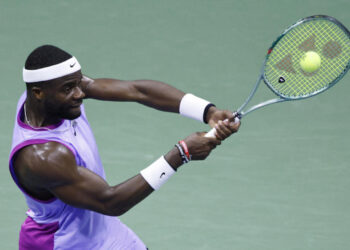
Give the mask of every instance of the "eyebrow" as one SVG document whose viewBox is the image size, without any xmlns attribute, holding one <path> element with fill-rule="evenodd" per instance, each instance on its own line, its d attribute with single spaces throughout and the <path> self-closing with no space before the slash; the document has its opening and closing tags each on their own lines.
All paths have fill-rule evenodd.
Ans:
<svg viewBox="0 0 350 250">
<path fill-rule="evenodd" d="M 73 84 L 81 82 L 82 78 L 79 79 L 75 78 L 71 78 L 73 79 L 68 79 L 64 81 L 63 80 L 63 84 L 62 82 L 63 86 L 67 84 L 75 83 Z"/>
<path fill-rule="evenodd" d="M 82 73 L 81 75 L 78 79 L 78 77 L 70 77 L 62 81 L 55 83 L 61 86 L 58 87 L 62 87 L 68 85 L 66 84 L 76 83 L 80 83 L 83 78 L 83 77 Z"/>
</svg>

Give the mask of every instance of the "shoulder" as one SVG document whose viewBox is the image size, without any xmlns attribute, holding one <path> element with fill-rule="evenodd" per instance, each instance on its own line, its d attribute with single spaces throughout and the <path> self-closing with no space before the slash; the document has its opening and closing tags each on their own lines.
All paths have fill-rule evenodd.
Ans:
<svg viewBox="0 0 350 250">
<path fill-rule="evenodd" d="M 76 167 L 75 156 L 67 147 L 60 143 L 51 141 L 43 144 L 33 144 L 25 147 L 18 152 L 15 157 L 13 163 L 16 173 L 20 179 L 30 179 L 45 186 L 50 183 L 50 185 L 65 179 L 65 178 L 71 171 L 75 171 Z"/>
<path fill-rule="evenodd" d="M 32 144 L 23 148 L 17 153 L 18 157 L 22 158 L 22 157 L 30 161 L 35 161 L 43 163 L 46 162 L 50 162 L 56 160 L 57 158 L 62 159 L 68 159 L 74 156 L 70 149 L 69 149 L 61 143 L 53 141 L 49 141 L 49 142 L 38 144 Z"/>
</svg>

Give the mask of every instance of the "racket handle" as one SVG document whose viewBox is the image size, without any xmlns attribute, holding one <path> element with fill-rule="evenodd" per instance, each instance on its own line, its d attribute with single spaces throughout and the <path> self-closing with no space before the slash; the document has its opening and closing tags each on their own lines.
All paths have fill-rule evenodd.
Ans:
<svg viewBox="0 0 350 250">
<path fill-rule="evenodd" d="M 212 128 L 209 132 L 204 135 L 204 137 L 210 137 L 215 138 L 216 130 L 215 128 Z M 240 120 L 238 117 L 235 117 L 234 123 L 238 123 Z M 227 121 L 227 120 L 228 119 L 224 120 Z"/>
<path fill-rule="evenodd" d="M 215 138 L 216 130 L 217 129 L 213 128 L 211 130 L 204 135 L 204 137 L 210 137 Z"/>
</svg>

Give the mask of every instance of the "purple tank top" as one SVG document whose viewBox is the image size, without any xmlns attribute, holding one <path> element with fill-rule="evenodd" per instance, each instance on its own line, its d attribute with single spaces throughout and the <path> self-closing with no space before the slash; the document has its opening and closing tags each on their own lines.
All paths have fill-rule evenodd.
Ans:
<svg viewBox="0 0 350 250">
<path fill-rule="evenodd" d="M 68 205 L 56 198 L 48 201 L 43 201 L 36 199 L 25 192 L 19 183 L 12 167 L 12 159 L 16 152 L 28 145 L 45 143 L 49 141 L 55 141 L 62 144 L 72 151 L 76 158 L 77 165 L 85 167 L 105 179 L 105 175 L 94 137 L 86 117 L 84 106 L 81 106 L 82 113 L 80 117 L 72 121 L 68 120 L 63 120 L 56 125 L 34 129 L 22 122 L 20 118 L 23 111 L 23 105 L 26 99 L 26 93 L 24 93 L 18 102 L 13 135 L 12 147 L 10 155 L 9 165 L 11 174 L 18 187 L 22 190 L 29 208 L 27 212 L 28 217 L 22 225 L 20 234 L 19 245 L 19 250 L 30 249 L 42 249 L 46 250 L 51 249 L 116 249 L 147 249 L 142 241 L 126 226 L 116 217 L 108 216 L 88 210 L 78 208 Z"/>
</svg>

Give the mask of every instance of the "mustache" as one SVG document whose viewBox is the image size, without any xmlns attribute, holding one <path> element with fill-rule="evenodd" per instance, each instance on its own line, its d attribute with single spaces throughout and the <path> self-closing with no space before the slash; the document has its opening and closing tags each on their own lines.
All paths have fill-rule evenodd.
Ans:
<svg viewBox="0 0 350 250">
<path fill-rule="evenodd" d="M 83 102 L 83 99 L 79 100 L 78 100 L 72 103 L 70 106 L 75 107 L 81 106 Z"/>
</svg>

